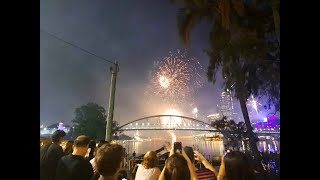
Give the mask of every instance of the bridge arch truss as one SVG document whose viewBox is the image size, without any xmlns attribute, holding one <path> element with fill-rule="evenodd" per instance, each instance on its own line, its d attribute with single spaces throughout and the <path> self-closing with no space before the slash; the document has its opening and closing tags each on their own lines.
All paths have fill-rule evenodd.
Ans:
<svg viewBox="0 0 320 180">
<path fill-rule="evenodd" d="M 146 130 L 175 130 L 194 131 L 205 131 L 218 132 L 218 130 L 210 126 L 210 124 L 204 122 L 193 118 L 183 116 L 171 115 L 153 115 L 155 116 L 150 116 L 138 119 L 125 124 L 119 127 L 120 132 L 121 131 L 125 131 Z"/>
</svg>

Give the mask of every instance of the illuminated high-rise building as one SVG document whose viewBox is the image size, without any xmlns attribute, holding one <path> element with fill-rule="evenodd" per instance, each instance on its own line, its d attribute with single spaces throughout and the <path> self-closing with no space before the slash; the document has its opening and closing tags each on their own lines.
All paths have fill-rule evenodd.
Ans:
<svg viewBox="0 0 320 180">
<path fill-rule="evenodd" d="M 243 117 L 239 102 L 238 100 L 234 101 L 232 99 L 233 107 L 233 117 L 235 122 L 238 122 L 243 121 Z"/>
<path fill-rule="evenodd" d="M 231 93 L 227 88 L 227 91 L 222 92 L 220 97 L 221 97 L 220 101 L 220 105 L 218 106 L 218 110 L 221 115 L 226 117 L 228 121 L 229 120 L 234 120 L 233 113 L 234 113 L 233 110 L 233 103 Z"/>
</svg>

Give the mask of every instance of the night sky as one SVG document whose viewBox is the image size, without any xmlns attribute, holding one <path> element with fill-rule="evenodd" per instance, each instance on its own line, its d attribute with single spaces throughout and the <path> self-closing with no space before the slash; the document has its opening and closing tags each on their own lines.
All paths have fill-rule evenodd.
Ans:
<svg viewBox="0 0 320 180">
<path fill-rule="evenodd" d="M 148 82 L 147 75 L 155 61 L 168 55 L 169 51 L 185 48 L 178 38 L 176 13 L 178 8 L 167 0 L 67 0 L 42 0 L 40 10 L 40 29 L 44 30 L 75 44 L 93 53 L 111 60 L 118 60 L 120 68 L 117 81 L 115 113 L 114 119 L 122 124 L 145 116 L 159 114 L 163 105 L 155 100 L 151 105 L 146 106 L 143 100 L 145 89 Z M 94 102 L 102 106 L 107 110 L 108 106 L 110 78 L 111 74 L 109 70 L 110 64 L 102 61 L 93 56 L 51 37 L 44 32 L 40 32 L 40 89 L 40 103 L 41 107 L 40 116 L 41 124 L 48 125 L 62 121 L 69 125 L 74 117 L 74 109 L 89 102 Z M 195 102 L 200 114 L 204 116 L 217 112 L 216 108 L 222 88 L 221 79 L 214 85 L 206 81 L 204 86 L 196 93 Z M 208 47 L 208 40 L 209 25 L 203 23 L 195 28 L 191 37 L 191 54 L 198 59 L 206 70 L 209 57 L 202 51 Z M 201 75 L 206 76 L 205 72 Z"/>
</svg>

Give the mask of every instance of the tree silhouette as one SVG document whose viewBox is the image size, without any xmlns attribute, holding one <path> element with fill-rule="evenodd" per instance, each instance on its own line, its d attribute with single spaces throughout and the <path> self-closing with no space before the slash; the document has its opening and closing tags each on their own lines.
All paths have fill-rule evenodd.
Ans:
<svg viewBox="0 0 320 180">
<path fill-rule="evenodd" d="M 232 147 L 234 151 L 235 150 L 239 150 L 241 146 L 241 142 L 247 137 L 246 130 L 244 122 L 240 122 L 236 123 L 235 122 L 234 120 L 226 120 L 228 119 L 224 116 L 219 120 L 213 121 L 211 125 L 222 133 L 224 137 L 223 139 L 225 147 L 226 148 Z"/>
<path fill-rule="evenodd" d="M 79 135 L 85 135 L 94 140 L 100 140 L 105 139 L 106 123 L 106 111 L 103 107 L 98 105 L 98 104 L 93 103 L 89 103 L 85 105 L 83 105 L 75 110 L 75 117 L 72 122 L 75 124 L 74 128 L 74 132 L 75 137 Z"/>
<path fill-rule="evenodd" d="M 219 70 L 222 70 L 225 89 L 234 90 L 235 96 L 239 100 L 245 123 L 249 140 L 250 147 L 256 159 L 260 160 L 260 156 L 257 147 L 255 134 L 253 133 L 246 104 L 248 97 L 252 94 L 256 96 L 265 96 L 269 98 L 269 102 L 275 104 L 278 110 L 280 106 L 280 43 L 279 39 L 280 35 L 280 17 L 278 12 L 280 8 L 279 0 L 268 1 L 268 0 L 255 1 L 229 0 L 214 1 L 206 0 L 185 0 L 180 1 L 182 6 L 179 10 L 178 15 L 178 29 L 180 40 L 190 47 L 190 34 L 192 29 L 200 22 L 204 20 L 208 22 L 212 25 L 209 37 L 210 48 L 206 50 L 209 57 L 209 64 L 207 74 L 208 80 L 215 84 L 216 79 L 216 75 Z"/>
</svg>

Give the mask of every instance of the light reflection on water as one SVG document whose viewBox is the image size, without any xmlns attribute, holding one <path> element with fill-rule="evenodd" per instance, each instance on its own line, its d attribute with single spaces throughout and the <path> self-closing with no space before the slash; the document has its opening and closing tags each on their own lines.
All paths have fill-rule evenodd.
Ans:
<svg viewBox="0 0 320 180">
<path fill-rule="evenodd" d="M 272 152 L 278 152 L 279 154 L 280 150 L 280 143 L 279 141 L 271 140 L 266 140 L 264 141 L 259 141 L 258 144 L 258 149 L 263 152 L 271 151 Z"/>
<path fill-rule="evenodd" d="M 212 157 L 219 156 L 223 155 L 224 153 L 223 141 L 206 141 L 202 138 L 196 137 L 197 136 L 205 133 L 206 132 L 192 131 L 179 131 L 163 130 L 159 131 L 155 130 L 146 130 L 144 131 L 129 131 L 125 132 L 125 134 L 132 137 L 136 137 L 135 140 L 122 141 L 123 145 L 130 156 L 132 155 L 133 151 L 135 151 L 137 155 L 143 154 L 150 150 L 156 150 L 164 146 L 167 142 L 171 142 L 171 134 L 173 131 L 177 138 L 177 142 L 182 142 L 182 146 L 188 146 L 192 147 L 202 153 L 207 159 L 211 159 Z M 280 152 L 280 142 L 273 140 L 268 140 L 264 141 L 259 141 L 257 144 L 259 150 L 263 152 L 267 151 L 276 152 Z"/>
</svg>

